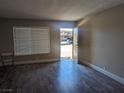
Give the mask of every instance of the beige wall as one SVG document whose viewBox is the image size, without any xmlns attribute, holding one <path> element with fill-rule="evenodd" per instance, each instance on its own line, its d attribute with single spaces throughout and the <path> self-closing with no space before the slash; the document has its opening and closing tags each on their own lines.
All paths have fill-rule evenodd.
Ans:
<svg viewBox="0 0 124 93">
<path fill-rule="evenodd" d="M 79 27 L 79 31 L 78 35 L 79 33 L 78 40 L 78 51 L 79 49 L 78 54 L 79 62 L 83 62 L 81 61 L 86 62 L 91 62 L 91 25 L 90 20 L 86 20 L 88 19 L 87 18 L 85 19 L 86 21 L 83 22 L 83 25 L 80 25 Z"/>
<path fill-rule="evenodd" d="M 13 52 L 14 50 L 13 35 L 13 26 L 24 26 L 28 27 L 29 25 L 29 27 L 34 26 L 49 27 L 50 28 L 50 32 L 51 48 L 51 52 L 48 54 L 32 55 L 25 56 L 21 56 L 15 57 L 16 61 L 20 61 L 41 59 L 59 59 L 60 52 L 60 48 L 59 43 L 60 45 L 59 38 L 60 40 L 59 35 L 59 28 L 64 27 L 74 27 L 74 22 L 70 22 L 58 21 L 45 21 L 35 20 L 31 20 L 15 19 L 0 19 L 0 53 L 5 52 Z"/>
<path fill-rule="evenodd" d="M 78 32 L 82 35 L 78 35 L 82 38 L 80 41 L 84 41 L 88 43 L 90 38 L 90 48 L 86 49 L 85 52 L 83 52 L 85 48 L 84 47 L 82 43 L 81 45 L 79 41 L 79 51 L 82 51 L 79 53 L 80 59 L 80 61 L 83 62 L 84 60 L 80 58 L 83 58 L 83 54 L 85 55 L 88 54 L 89 55 L 89 59 L 90 61 L 91 59 L 91 63 L 102 68 L 119 76 L 124 78 L 124 5 L 123 5 L 112 8 L 99 13 L 95 14 L 92 18 L 81 25 L 79 26 L 80 30 L 80 32 Z M 91 39 L 89 36 L 85 35 L 85 31 L 84 32 L 85 27 L 87 29 L 89 29 L 86 33 L 92 33 Z M 83 40 L 83 38 L 88 38 L 88 40 L 86 39 Z M 88 57 L 84 57 L 87 58 L 88 58 Z M 85 18 L 84 20 L 86 20 Z M 90 56 L 91 54 L 91 58 Z"/>
</svg>

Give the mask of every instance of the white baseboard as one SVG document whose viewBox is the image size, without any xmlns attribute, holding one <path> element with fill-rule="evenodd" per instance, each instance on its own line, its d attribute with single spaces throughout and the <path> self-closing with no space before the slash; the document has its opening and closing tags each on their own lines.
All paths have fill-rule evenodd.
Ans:
<svg viewBox="0 0 124 93">
<path fill-rule="evenodd" d="M 58 59 L 45 59 L 43 60 L 36 60 L 26 61 L 22 61 L 14 62 L 14 65 L 20 65 L 27 64 L 40 63 L 45 63 L 56 62 L 60 60 Z M 9 64 L 5 64 L 7 65 L 11 65 L 10 62 Z M 1 64 L 0 64 L 1 67 L 3 65 Z"/>
<path fill-rule="evenodd" d="M 115 80 L 120 83 L 124 85 L 124 78 L 123 78 L 112 73 L 99 67 L 95 65 L 84 62 L 84 64 L 85 64 L 100 72 Z"/>
</svg>

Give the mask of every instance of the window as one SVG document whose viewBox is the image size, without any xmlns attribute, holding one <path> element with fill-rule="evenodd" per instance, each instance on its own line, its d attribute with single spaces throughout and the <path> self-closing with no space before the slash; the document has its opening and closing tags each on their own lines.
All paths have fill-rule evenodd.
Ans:
<svg viewBox="0 0 124 93">
<path fill-rule="evenodd" d="M 49 28 L 44 28 L 40 27 L 42 28 L 38 27 L 40 28 L 32 27 L 34 28 L 28 27 L 14 27 L 13 29 L 14 45 L 14 54 L 17 55 L 27 55 L 36 54 L 49 53 L 50 51 L 50 41 Z"/>
</svg>

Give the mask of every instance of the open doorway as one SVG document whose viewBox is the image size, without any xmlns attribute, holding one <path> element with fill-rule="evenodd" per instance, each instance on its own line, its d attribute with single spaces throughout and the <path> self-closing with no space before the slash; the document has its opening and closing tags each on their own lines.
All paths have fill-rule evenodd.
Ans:
<svg viewBox="0 0 124 93">
<path fill-rule="evenodd" d="M 74 28 L 60 28 L 60 55 L 61 59 L 65 59 L 68 60 L 69 59 L 70 60 L 75 59 L 73 60 L 77 61 L 77 54 L 78 50 L 77 52 L 77 47 L 75 47 L 75 44 L 77 46 L 77 38 L 78 34 L 74 33 L 78 30 Z"/>
</svg>

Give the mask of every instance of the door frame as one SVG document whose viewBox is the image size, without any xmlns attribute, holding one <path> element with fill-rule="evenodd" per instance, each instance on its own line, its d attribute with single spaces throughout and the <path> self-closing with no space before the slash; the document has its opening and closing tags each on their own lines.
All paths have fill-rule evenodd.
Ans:
<svg viewBox="0 0 124 93">
<path fill-rule="evenodd" d="M 78 61 L 78 28 L 76 27 L 74 28 L 73 29 L 73 42 L 72 49 L 73 47 L 72 52 L 73 52 L 72 55 L 72 59 L 76 61 Z M 75 38 L 75 36 L 76 36 L 76 37 Z M 76 53 L 76 54 L 75 55 L 75 53 Z"/>
</svg>

